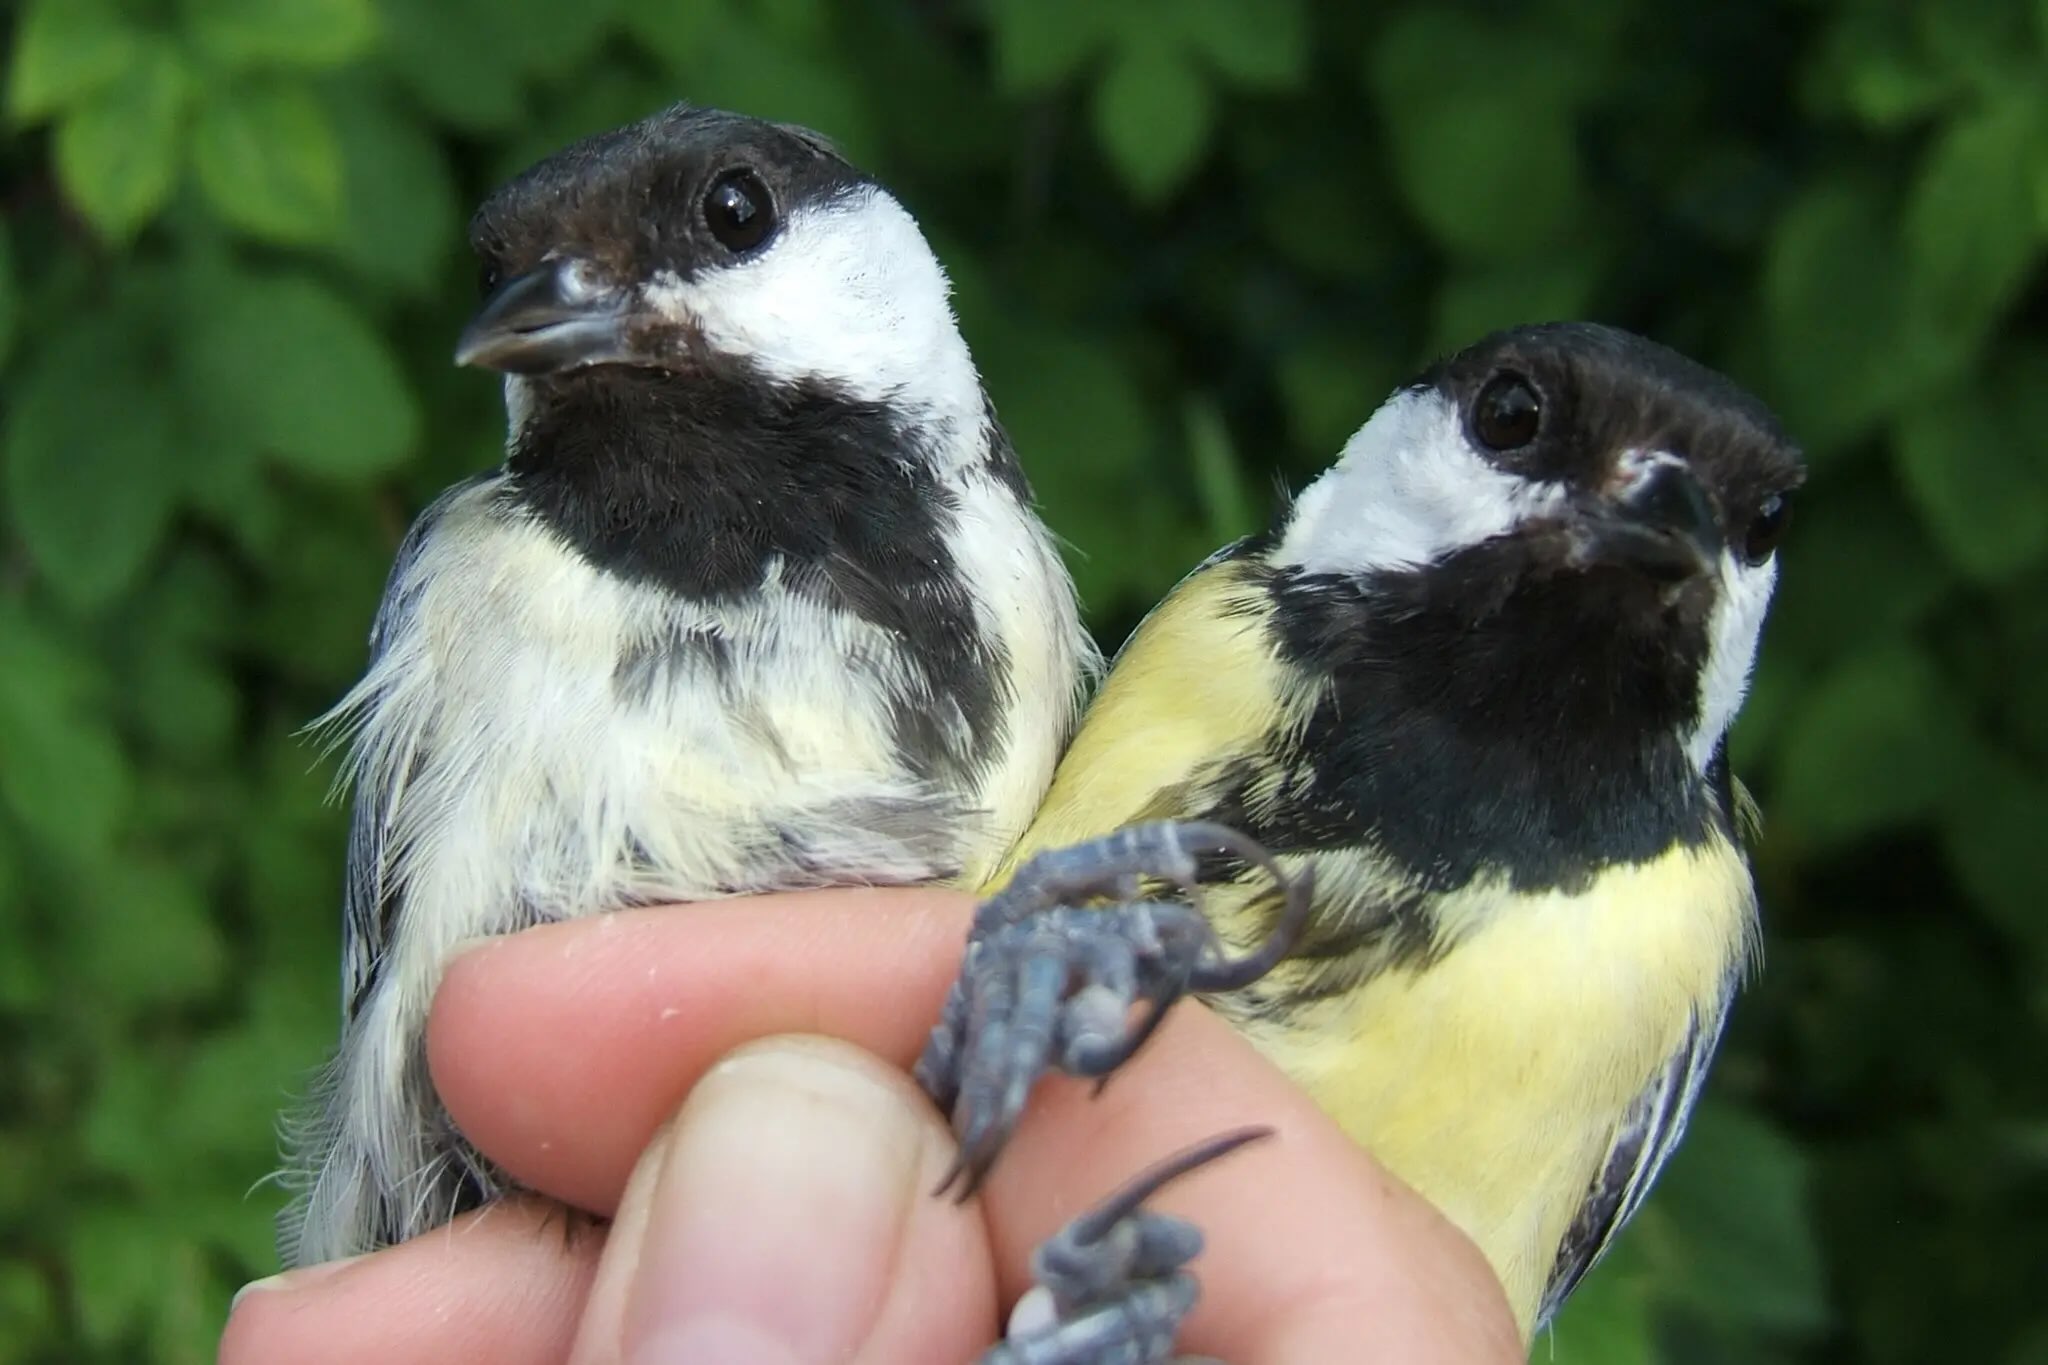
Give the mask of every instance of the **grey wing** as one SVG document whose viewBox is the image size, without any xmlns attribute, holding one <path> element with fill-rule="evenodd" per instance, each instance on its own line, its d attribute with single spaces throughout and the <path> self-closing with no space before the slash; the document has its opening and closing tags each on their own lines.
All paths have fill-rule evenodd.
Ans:
<svg viewBox="0 0 2048 1365">
<path fill-rule="evenodd" d="M 342 997 L 344 1021 L 355 1018 L 376 983 L 396 911 L 396 889 L 385 883 L 386 849 L 396 797 L 425 756 L 415 748 L 405 766 L 386 770 L 382 781 L 358 782 L 353 792 L 344 887 L 342 938 Z M 411 568 L 452 506 L 479 487 L 505 477 L 501 470 L 489 470 L 446 490 L 417 517 L 399 546 L 369 636 L 368 669 L 373 669 L 392 639 L 402 631 L 418 609 L 417 589 L 409 581 Z M 361 710 L 375 704 L 375 696 L 352 697 L 330 718 L 342 725 L 359 722 Z"/>
<path fill-rule="evenodd" d="M 1736 978 L 1731 974 L 1709 1019 L 1702 1019 L 1696 1010 L 1684 1040 L 1622 1117 L 1604 1159 L 1560 1245 L 1536 1320 L 1538 1329 L 1548 1322 L 1599 1259 L 1612 1247 L 1621 1230 L 1643 1204 L 1661 1170 L 1681 1140 L 1711 1064 L 1734 991 Z"/>
</svg>

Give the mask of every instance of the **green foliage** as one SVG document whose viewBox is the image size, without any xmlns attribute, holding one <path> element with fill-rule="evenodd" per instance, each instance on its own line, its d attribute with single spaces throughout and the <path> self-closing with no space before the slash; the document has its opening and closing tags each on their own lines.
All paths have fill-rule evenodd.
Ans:
<svg viewBox="0 0 2048 1365">
<path fill-rule="evenodd" d="M 680 96 L 813 123 L 900 190 L 950 264 L 965 329 L 1109 646 L 1201 554 L 1264 518 L 1276 474 L 1298 488 L 1418 361 L 1494 326 L 1548 315 L 1600 316 L 1669 340 L 1764 393 L 1814 457 L 1759 678 L 1732 750 L 1766 810 L 1767 966 L 1740 1006 L 1709 1102 L 1659 1194 L 1535 1354 L 1569 1365 L 2048 1359 L 2039 1277 L 2048 1222 L 2047 909 L 2034 853 L 2048 824 L 2048 347 L 2038 290 L 2048 210 L 2048 10 L 2035 0 L 1943 5 L 1660 6 L 1637 0 L 1353 6 L 1297 0 L 990 0 L 976 7 L 782 0 L 28 0 L 8 12 L 0 265 L 0 1065 L 0 1362 L 206 1361 L 231 1288 L 269 1268 L 273 1115 L 332 1041 L 341 824 L 301 728 L 346 685 L 397 536 L 434 491 L 495 458 L 501 419 L 495 385 L 446 364 L 471 296 L 462 215 L 496 180 L 539 154 Z"/>
</svg>

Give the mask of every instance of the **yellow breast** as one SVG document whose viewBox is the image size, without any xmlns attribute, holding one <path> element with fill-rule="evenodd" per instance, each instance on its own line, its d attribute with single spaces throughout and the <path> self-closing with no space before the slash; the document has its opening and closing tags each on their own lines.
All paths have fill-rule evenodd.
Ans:
<svg viewBox="0 0 2048 1365">
<path fill-rule="evenodd" d="M 1500 1275 L 1525 1333 L 1529 1332 L 1561 1242 L 1628 1107 L 1683 1043 L 1694 1019 L 1714 1023 L 1727 981 L 1748 943 L 1752 900 L 1746 871 L 1733 846 L 1720 841 L 1697 850 L 1675 849 L 1651 863 L 1609 870 L 1583 894 L 1518 895 L 1499 882 L 1471 886 L 1441 904 L 1452 949 L 1430 963 L 1389 968 L 1346 996 L 1309 1005 L 1279 1021 L 1249 1021 L 1245 1031 L 1356 1139 L 1472 1236 Z M 1324 886 L 1337 891 L 1345 878 L 1338 872 Z"/>
</svg>

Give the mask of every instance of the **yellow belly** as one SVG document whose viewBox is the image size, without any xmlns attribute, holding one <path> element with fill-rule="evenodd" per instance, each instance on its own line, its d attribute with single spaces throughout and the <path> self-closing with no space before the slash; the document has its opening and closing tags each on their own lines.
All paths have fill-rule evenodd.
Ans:
<svg viewBox="0 0 2048 1365">
<path fill-rule="evenodd" d="M 1732 847 L 1720 843 L 1698 851 L 1675 850 L 1654 863 L 1609 871 L 1584 895 L 1518 896 L 1502 886 L 1469 889 L 1445 900 L 1446 914 L 1470 919 L 1454 948 L 1426 967 L 1392 967 L 1347 996 L 1304 1007 L 1281 1022 L 1250 1021 L 1246 1033 L 1355 1138 L 1471 1235 L 1500 1275 L 1525 1335 L 1531 1329 L 1560 1244 L 1627 1108 L 1683 1043 L 1695 1017 L 1711 1020 L 1748 940 L 1751 900 L 1746 872 Z"/>
</svg>

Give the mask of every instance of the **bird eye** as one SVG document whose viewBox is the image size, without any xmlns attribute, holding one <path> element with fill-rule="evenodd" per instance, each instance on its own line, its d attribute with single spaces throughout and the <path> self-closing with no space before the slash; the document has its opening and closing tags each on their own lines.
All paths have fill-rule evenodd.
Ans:
<svg viewBox="0 0 2048 1365">
<path fill-rule="evenodd" d="M 773 205 L 767 188 L 752 171 L 743 168 L 726 171 L 713 183 L 704 200 L 703 209 L 706 224 L 715 239 L 734 253 L 748 251 L 764 241 L 776 224 Z"/>
<path fill-rule="evenodd" d="M 1527 445 L 1535 439 L 1540 428 L 1541 406 L 1537 393 L 1525 378 L 1512 372 L 1504 372 L 1490 379 L 1480 391 L 1473 405 L 1470 422 L 1473 434 L 1482 445 L 1496 452 L 1510 451 Z"/>
<path fill-rule="evenodd" d="M 487 298 L 495 291 L 504 278 L 503 268 L 495 259 L 485 258 L 480 262 L 478 278 L 479 297 Z"/>
<path fill-rule="evenodd" d="M 1782 539 L 1791 519 L 1791 502 L 1785 495 L 1773 494 L 1764 500 L 1747 528 L 1742 549 L 1745 560 L 1751 566 L 1760 565 L 1772 555 Z"/>
</svg>

